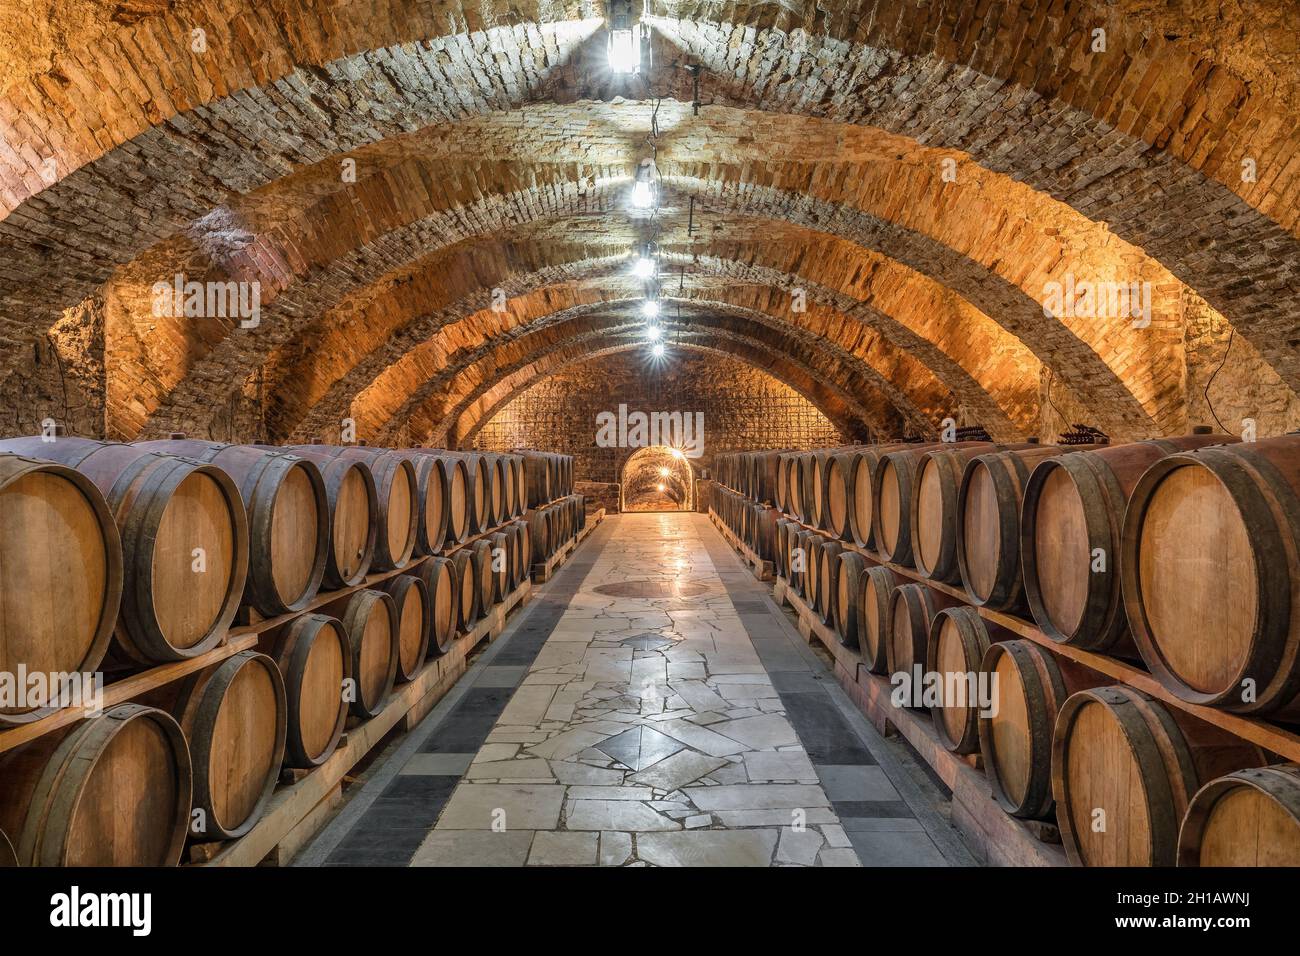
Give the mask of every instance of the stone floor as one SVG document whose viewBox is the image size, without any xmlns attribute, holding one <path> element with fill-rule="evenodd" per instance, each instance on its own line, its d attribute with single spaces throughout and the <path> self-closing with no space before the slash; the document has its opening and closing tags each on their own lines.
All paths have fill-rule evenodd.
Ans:
<svg viewBox="0 0 1300 956">
<path fill-rule="evenodd" d="M 606 521 L 420 727 L 373 767 L 360 793 L 301 856 L 298 865 L 759 866 L 964 865 L 973 861 L 942 816 L 942 795 L 900 744 L 882 740 L 857 714 L 828 671 L 702 515 L 640 513 Z"/>
</svg>

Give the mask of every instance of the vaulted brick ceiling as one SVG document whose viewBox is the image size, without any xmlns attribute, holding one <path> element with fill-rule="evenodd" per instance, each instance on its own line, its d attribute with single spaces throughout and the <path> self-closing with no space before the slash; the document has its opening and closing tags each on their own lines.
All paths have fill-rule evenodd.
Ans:
<svg viewBox="0 0 1300 956">
<path fill-rule="evenodd" d="M 778 4 L 650 3 L 642 21 L 651 31 L 654 67 L 633 78 L 609 72 L 600 3 L 414 3 L 403 0 L 1 1 L 0 55 L 6 78 L 0 97 L 0 395 L 20 396 L 31 342 L 46 338 L 64 359 L 101 352 L 103 429 L 111 438 L 206 430 L 229 398 L 254 395 L 268 439 L 332 436 L 346 416 L 372 441 L 465 441 L 514 393 L 569 362 L 635 345 L 641 332 L 628 255 L 650 237 L 661 249 L 666 332 L 685 347 L 718 350 L 763 367 L 806 396 L 847 433 L 932 434 L 941 418 L 958 413 L 1004 439 L 1043 431 L 1046 395 L 1119 438 L 1168 434 L 1187 428 L 1197 390 L 1236 330 L 1231 371 L 1288 396 L 1275 424 L 1286 426 L 1300 380 L 1300 20 L 1290 0 L 1230 3 L 1209 16 L 1198 1 L 899 0 Z M 261 283 L 261 325 L 155 316 L 152 287 L 180 273 L 191 279 Z M 1044 314 L 1044 288 L 1067 280 L 1150 284 L 1153 321 Z M 628 209 L 628 189 L 652 142 L 661 189 L 655 217 Z M 1106 51 L 1092 52 L 1095 28 L 1106 30 Z"/>
</svg>

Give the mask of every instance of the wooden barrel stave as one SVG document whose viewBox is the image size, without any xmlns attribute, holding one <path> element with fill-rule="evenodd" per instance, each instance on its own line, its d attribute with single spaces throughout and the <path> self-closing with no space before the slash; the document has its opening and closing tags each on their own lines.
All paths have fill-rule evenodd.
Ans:
<svg viewBox="0 0 1300 956">
<path fill-rule="evenodd" d="M 309 613 L 296 618 L 275 633 L 267 633 L 261 643 L 275 660 L 285 686 L 287 723 L 284 766 L 307 769 L 321 765 L 335 751 L 345 727 L 348 709 L 344 694 L 345 683 L 352 678 L 352 656 L 347 634 L 341 622 L 326 615 Z"/>
</svg>

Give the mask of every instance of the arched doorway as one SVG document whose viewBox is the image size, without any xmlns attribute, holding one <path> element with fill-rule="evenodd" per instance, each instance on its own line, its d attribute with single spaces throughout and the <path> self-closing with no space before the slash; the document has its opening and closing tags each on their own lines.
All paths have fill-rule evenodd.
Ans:
<svg viewBox="0 0 1300 956">
<path fill-rule="evenodd" d="M 620 473 L 620 507 L 623 512 L 688 511 L 693 509 L 694 474 L 690 463 L 680 450 L 663 446 L 650 446 L 634 452 L 625 462 Z"/>
</svg>

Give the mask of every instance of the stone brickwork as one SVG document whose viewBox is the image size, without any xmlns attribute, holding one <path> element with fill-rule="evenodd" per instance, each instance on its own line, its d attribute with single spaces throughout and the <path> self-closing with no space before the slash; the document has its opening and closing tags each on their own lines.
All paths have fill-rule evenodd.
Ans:
<svg viewBox="0 0 1300 956">
<path fill-rule="evenodd" d="M 1193 1 L 839 0 L 811 7 L 690 0 L 648 16 L 656 68 L 639 78 L 612 77 L 605 60 L 602 4 L 581 0 L 415 4 L 394 0 L 34 0 L 0 0 L 0 395 L 6 432 L 30 432 L 51 416 L 72 431 L 128 439 L 178 431 L 233 440 L 331 438 L 346 418 L 370 441 L 469 441 L 523 391 L 594 356 L 620 356 L 638 337 L 627 255 L 652 236 L 660 248 L 669 330 L 691 361 L 741 362 L 767 371 L 819 408 L 842 433 L 930 435 L 945 416 L 981 424 L 1000 440 L 1055 433 L 1062 417 L 1097 425 L 1119 440 L 1182 432 L 1197 421 L 1252 422 L 1262 436 L 1300 426 L 1300 35 L 1289 3 L 1250 0 L 1211 8 Z M 155 284 L 178 277 L 257 289 L 263 310 L 252 328 L 226 317 L 158 315 Z M 1150 322 L 1043 308 L 1050 286 L 1074 281 L 1140 285 L 1150 296 Z M 629 212 L 629 177 L 652 146 L 660 178 L 657 218 Z"/>
<path fill-rule="evenodd" d="M 474 440 L 475 447 L 504 450 L 526 444 L 575 455 L 575 478 L 595 482 L 620 482 L 625 463 L 637 449 L 596 446 L 597 414 L 617 411 L 620 403 L 628 405 L 628 411 L 703 412 L 705 425 L 703 455 L 690 461 L 696 476 L 709 468 L 714 456 L 727 451 L 760 447 L 815 447 L 838 444 L 846 437 L 815 407 L 770 375 L 734 358 L 692 353 L 676 354 L 671 362 L 657 364 L 650 360 L 645 344 L 595 361 L 580 362 L 555 373 L 516 396 L 484 425 Z M 651 475 L 640 480 L 648 488 L 656 484 Z"/>
</svg>

